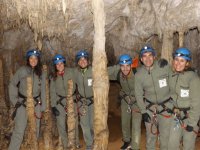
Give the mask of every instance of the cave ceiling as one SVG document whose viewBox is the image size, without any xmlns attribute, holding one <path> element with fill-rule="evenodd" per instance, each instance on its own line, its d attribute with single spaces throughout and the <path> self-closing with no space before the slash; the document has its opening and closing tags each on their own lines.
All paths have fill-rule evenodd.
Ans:
<svg viewBox="0 0 200 150">
<path fill-rule="evenodd" d="M 77 49 L 86 48 L 91 49 L 93 45 L 94 28 L 93 23 L 93 12 L 91 0 L 1 0 L 0 5 L 1 16 L 0 25 L 1 32 L 0 49 L 15 49 L 19 47 L 19 43 L 28 43 L 26 47 L 36 46 L 40 49 L 45 47 L 49 49 Z M 111 44 L 115 51 L 137 49 L 141 48 L 141 45 L 147 43 L 149 39 L 151 39 L 152 35 L 157 35 L 159 39 L 162 39 L 165 34 L 172 33 L 185 33 L 189 30 L 195 28 L 199 29 L 200 23 L 200 0 L 104 0 L 105 4 L 106 23 L 105 27 L 107 43 Z"/>
</svg>

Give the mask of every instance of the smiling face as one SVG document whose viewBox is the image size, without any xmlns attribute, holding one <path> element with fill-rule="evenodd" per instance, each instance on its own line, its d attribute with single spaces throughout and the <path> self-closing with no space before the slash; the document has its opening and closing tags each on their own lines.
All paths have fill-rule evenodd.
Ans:
<svg viewBox="0 0 200 150">
<path fill-rule="evenodd" d="M 180 72 L 184 71 L 184 70 L 189 64 L 189 62 L 183 58 L 181 57 L 175 57 L 173 60 L 173 67 L 176 72 Z"/>
<path fill-rule="evenodd" d="M 151 53 L 153 52 L 147 52 L 145 53 L 141 56 L 141 60 L 143 63 L 145 67 L 151 67 L 153 65 L 155 58 L 155 56 Z"/>
<path fill-rule="evenodd" d="M 81 66 L 79 67 L 83 69 L 87 67 L 88 66 L 88 62 L 87 58 L 83 57 L 81 57 L 78 62 L 78 65 Z"/>
<path fill-rule="evenodd" d="M 129 74 L 131 70 L 131 65 L 127 64 L 122 64 L 124 65 L 120 65 L 120 68 L 122 72 L 125 76 L 129 75 Z"/>
<path fill-rule="evenodd" d="M 32 68 L 35 68 L 37 66 L 38 62 L 38 57 L 34 55 L 33 55 L 29 57 L 29 63 Z"/>
<path fill-rule="evenodd" d="M 64 63 L 63 62 L 59 62 L 56 64 L 56 68 L 58 72 L 62 72 L 64 69 Z"/>
</svg>

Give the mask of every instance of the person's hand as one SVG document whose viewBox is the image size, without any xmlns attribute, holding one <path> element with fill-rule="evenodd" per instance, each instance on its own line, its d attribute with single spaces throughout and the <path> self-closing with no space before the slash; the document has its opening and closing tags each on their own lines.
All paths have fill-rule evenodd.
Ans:
<svg viewBox="0 0 200 150">
<path fill-rule="evenodd" d="M 193 131 L 193 127 L 189 125 L 187 125 L 185 129 L 187 130 L 185 131 L 192 132 Z"/>
<path fill-rule="evenodd" d="M 144 113 L 143 115 L 142 113 L 142 117 L 143 121 L 149 123 L 151 119 L 148 113 Z"/>
<path fill-rule="evenodd" d="M 162 59 L 159 60 L 158 63 L 160 67 L 161 68 L 166 67 L 164 66 L 168 65 L 168 61 L 167 60 L 162 58 Z"/>
<path fill-rule="evenodd" d="M 56 107 L 52 107 L 52 112 L 55 116 L 59 116 L 60 112 L 59 111 Z"/>
<path fill-rule="evenodd" d="M 21 102 L 17 102 L 15 105 L 15 108 L 17 108 L 21 106 L 22 105 Z"/>
</svg>

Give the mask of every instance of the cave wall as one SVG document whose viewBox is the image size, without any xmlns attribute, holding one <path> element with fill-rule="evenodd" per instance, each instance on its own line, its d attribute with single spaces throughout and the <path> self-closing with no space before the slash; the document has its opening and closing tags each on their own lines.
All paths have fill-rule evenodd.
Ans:
<svg viewBox="0 0 200 150">
<path fill-rule="evenodd" d="M 75 67 L 75 54 L 80 49 L 88 49 L 92 57 L 94 29 L 93 22 L 93 14 L 91 6 L 91 0 L 64 0 L 60 1 L 54 0 L 0 0 L 0 58 L 3 64 L 3 83 L 5 94 L 5 103 L 7 108 L 10 107 L 8 99 L 8 85 L 13 73 L 22 65 L 26 63 L 24 57 L 27 50 L 31 48 L 38 48 L 42 53 L 42 63 L 48 65 L 52 70 L 52 58 L 54 54 L 59 53 L 63 54 L 67 59 L 67 66 Z M 106 40 L 106 51 L 109 65 L 117 64 L 118 56 L 124 53 L 128 53 L 133 57 L 138 55 L 139 51 L 144 44 L 150 44 L 156 49 L 158 57 L 161 57 L 163 51 L 170 51 L 170 56 L 172 51 L 180 46 L 180 35 L 183 35 L 183 46 L 188 47 L 192 52 L 192 63 L 200 73 L 200 37 L 199 30 L 200 24 L 199 20 L 200 16 L 200 0 L 161 0 L 157 1 L 151 0 L 104 0 L 105 4 L 106 22 L 105 30 Z"/>
</svg>

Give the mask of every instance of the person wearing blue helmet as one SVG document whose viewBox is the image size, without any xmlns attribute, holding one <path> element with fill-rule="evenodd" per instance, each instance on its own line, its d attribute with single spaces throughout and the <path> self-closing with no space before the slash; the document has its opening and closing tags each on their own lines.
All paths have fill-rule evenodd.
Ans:
<svg viewBox="0 0 200 150">
<path fill-rule="evenodd" d="M 8 150 L 19 150 L 23 139 L 24 134 L 27 124 L 27 114 L 26 110 L 27 90 L 27 78 L 30 77 L 32 78 L 32 87 L 33 85 L 32 95 L 34 100 L 35 106 L 36 128 L 36 133 L 37 139 L 39 136 L 40 126 L 40 122 L 42 114 L 42 113 L 45 109 L 46 105 L 46 95 L 45 91 L 46 77 L 46 73 L 42 71 L 40 59 L 40 53 L 37 49 L 32 49 L 27 51 L 26 55 L 27 63 L 25 66 L 20 67 L 14 75 L 9 84 L 9 96 L 11 103 L 14 107 L 14 111 L 12 115 L 12 119 L 14 119 L 15 124 Z"/>
<path fill-rule="evenodd" d="M 75 57 L 77 65 L 77 66 L 74 70 L 74 81 L 76 84 L 77 88 L 76 92 L 78 111 L 79 111 L 80 123 L 83 133 L 84 140 L 86 144 L 86 150 L 92 150 L 93 146 L 94 139 L 93 120 L 94 109 L 93 100 L 93 86 L 92 81 L 93 83 L 92 74 L 92 68 L 89 61 L 89 53 L 85 50 L 81 50 L 76 53 Z"/>
<path fill-rule="evenodd" d="M 142 114 L 143 121 L 145 122 L 146 132 L 146 149 L 151 150 L 156 149 L 156 144 L 157 138 L 159 135 L 160 143 L 160 150 L 167 150 L 169 135 L 170 124 L 172 119 L 171 114 L 172 116 L 172 110 L 173 106 L 172 101 L 170 96 L 169 81 L 169 76 L 171 73 L 171 68 L 166 60 L 162 59 L 156 60 L 156 52 L 152 47 L 148 46 L 144 46 L 140 51 L 140 59 L 142 63 L 142 67 L 139 67 L 135 75 L 135 94 L 138 105 Z"/>
<path fill-rule="evenodd" d="M 141 128 L 141 123 L 142 117 L 137 104 L 135 97 L 135 86 L 134 88 L 135 78 L 136 68 L 132 68 L 131 66 L 132 64 L 132 60 L 131 56 L 127 54 L 124 54 L 119 57 L 119 60 L 118 65 L 108 67 L 108 72 L 110 80 L 117 80 L 119 83 L 121 87 L 119 99 L 121 108 L 121 117 L 122 135 L 123 145 L 119 148 L 122 150 L 132 149 L 136 150 L 140 149 Z"/>
<path fill-rule="evenodd" d="M 66 120 L 66 111 L 67 97 L 68 93 L 67 92 L 68 86 L 67 81 L 71 79 L 73 80 L 72 69 L 70 68 L 65 67 L 66 64 L 66 60 L 64 56 L 60 54 L 56 54 L 53 58 L 53 63 L 55 67 L 55 71 L 51 78 L 50 83 L 50 98 L 52 110 L 53 113 L 56 118 L 57 125 L 58 131 L 62 141 L 63 147 L 64 150 L 67 150 L 67 146 L 68 144 L 67 139 Z M 78 122 L 76 122 L 76 131 L 75 129 L 76 135 L 76 148 L 80 148 L 78 132 Z M 75 87 L 75 86 L 76 85 L 72 86 Z"/>
<path fill-rule="evenodd" d="M 170 135 L 168 146 L 168 149 L 179 150 L 181 142 L 182 140 L 183 149 L 186 150 L 194 150 L 195 148 L 195 143 L 199 127 L 198 126 L 198 121 L 200 117 L 200 99 L 199 101 L 200 95 L 199 89 L 200 85 L 200 80 L 197 74 L 194 69 L 191 69 L 191 53 L 189 49 L 181 47 L 176 50 L 173 54 L 173 72 L 171 76 L 170 77 L 170 86 L 171 96 L 173 100 L 174 107 L 173 114 L 174 119 L 171 124 Z"/>
</svg>

